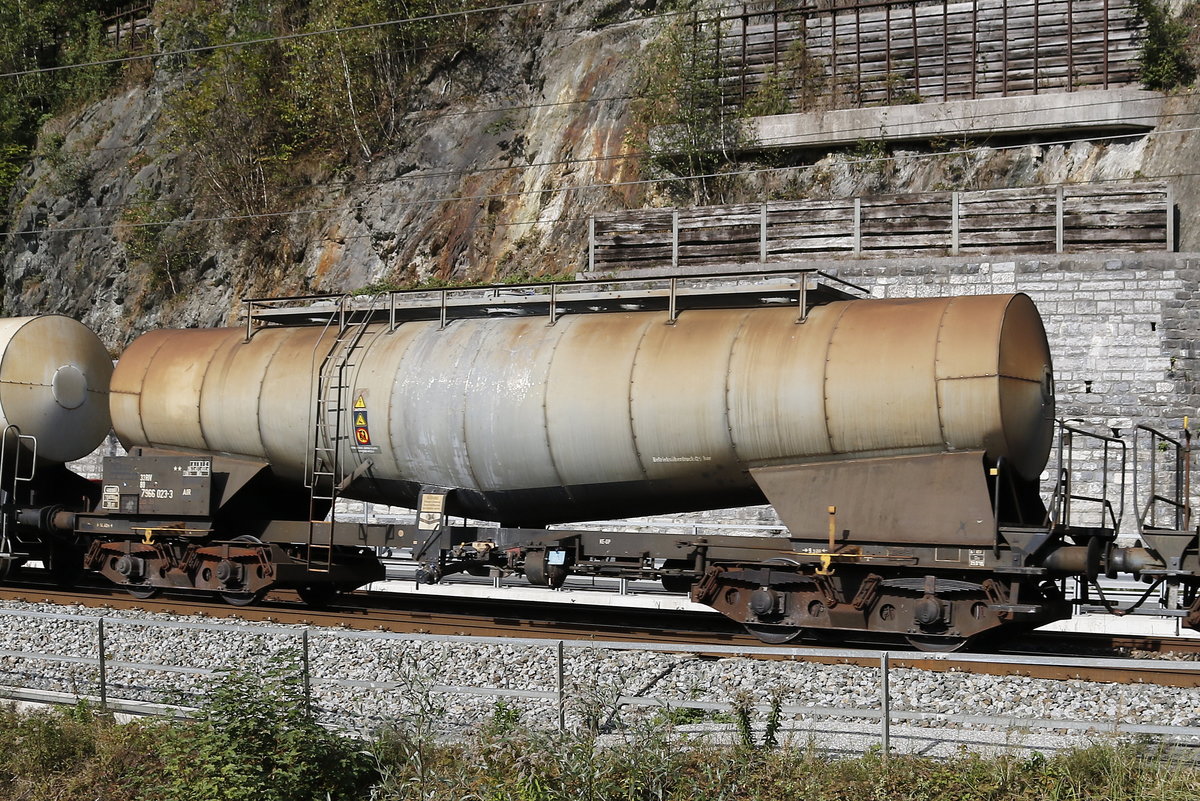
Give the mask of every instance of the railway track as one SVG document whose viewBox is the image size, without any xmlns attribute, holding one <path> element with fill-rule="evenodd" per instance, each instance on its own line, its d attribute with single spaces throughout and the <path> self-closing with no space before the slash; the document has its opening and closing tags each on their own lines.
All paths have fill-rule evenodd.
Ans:
<svg viewBox="0 0 1200 801">
<path fill-rule="evenodd" d="M 156 613 L 237 619 L 256 622 L 471 637 L 513 637 L 557 639 L 686 646 L 694 653 L 728 656 L 731 649 L 756 658 L 802 659 L 819 663 L 879 666 L 881 651 L 848 651 L 845 643 L 805 647 L 801 657 L 791 648 L 770 649 L 725 618 L 707 613 L 625 608 L 615 623 L 613 608 L 439 596 L 426 599 L 392 593 L 354 593 L 335 608 L 316 610 L 305 606 L 292 593 L 272 593 L 260 606 L 235 607 L 216 601 L 184 597 L 134 598 L 114 587 L 96 587 L 70 591 L 29 584 L 0 588 L 0 600 L 80 606 L 91 609 L 133 609 Z M 993 675 L 1024 675 L 1038 678 L 1156 684 L 1183 687 L 1200 687 L 1200 664 L 1128 656 L 1132 652 L 1200 654 L 1200 644 L 1195 639 L 1052 633 L 1035 633 L 998 649 L 994 656 L 947 655 L 888 650 L 892 666 L 935 671 L 962 671 Z"/>
</svg>

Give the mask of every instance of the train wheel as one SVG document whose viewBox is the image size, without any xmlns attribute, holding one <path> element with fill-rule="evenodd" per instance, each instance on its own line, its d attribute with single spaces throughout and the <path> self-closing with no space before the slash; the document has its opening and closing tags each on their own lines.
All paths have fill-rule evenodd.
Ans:
<svg viewBox="0 0 1200 801">
<path fill-rule="evenodd" d="M 565 564 L 550 564 L 547 551 L 542 550 L 530 552 L 526 557 L 524 570 L 527 580 L 532 584 L 537 585 L 548 586 L 553 589 L 558 589 L 563 585 L 569 574 L 569 566 Z"/>
<path fill-rule="evenodd" d="M 302 601 L 308 606 L 314 608 L 326 608 L 340 594 L 335 586 L 328 584 L 315 584 L 297 588 L 297 593 Z"/>
<path fill-rule="evenodd" d="M 254 604 L 261 600 L 266 594 L 266 589 L 254 592 L 235 591 L 234 590 L 218 592 L 219 597 L 227 603 L 236 607 L 242 607 Z M 262 540 L 252 535 L 240 535 L 233 538 L 232 542 L 250 545 L 263 545 Z"/>
<path fill-rule="evenodd" d="M 219 597 L 227 603 L 236 607 L 242 607 L 252 605 L 263 598 L 266 592 L 241 593 L 237 592 L 219 592 Z"/>
<path fill-rule="evenodd" d="M 917 650 L 928 652 L 953 652 L 963 649 L 969 642 L 968 638 L 963 637 L 915 634 L 906 636 L 906 640 Z"/>
<path fill-rule="evenodd" d="M 151 585 L 125 585 L 123 588 L 128 594 L 137 599 L 142 600 L 151 599 L 159 594 L 159 588 Z"/>
<path fill-rule="evenodd" d="M 783 644 L 794 641 L 800 637 L 803 631 L 800 627 L 745 623 L 743 625 L 746 630 L 761 641 L 768 644 Z"/>
</svg>

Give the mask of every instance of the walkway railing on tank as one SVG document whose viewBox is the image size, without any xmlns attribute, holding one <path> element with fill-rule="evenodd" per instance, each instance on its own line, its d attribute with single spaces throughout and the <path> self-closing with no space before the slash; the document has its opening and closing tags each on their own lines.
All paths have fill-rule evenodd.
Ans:
<svg viewBox="0 0 1200 801">
<path fill-rule="evenodd" d="M 1139 535 L 1147 529 L 1172 528 L 1176 530 L 1187 530 L 1191 528 L 1192 512 L 1190 503 L 1191 483 L 1191 434 L 1185 417 L 1182 439 L 1178 439 L 1146 425 L 1136 425 L 1134 436 L 1133 480 L 1135 496 L 1140 504 L 1143 497 L 1141 482 L 1143 455 L 1147 464 L 1148 478 L 1144 505 L 1140 508 L 1137 522 Z M 1170 484 L 1169 490 L 1162 486 L 1165 481 Z M 1143 450 L 1142 442 L 1148 443 Z"/>
<path fill-rule="evenodd" d="M 1061 419 L 1057 421 L 1058 439 L 1055 487 L 1047 513 L 1047 522 L 1052 525 L 1084 525 L 1074 519 L 1074 501 L 1094 505 L 1099 515 L 1095 527 L 1102 532 L 1116 534 L 1123 518 L 1126 489 L 1127 444 L 1118 436 L 1101 434 L 1074 426 Z M 1078 480 L 1078 475 L 1085 470 L 1093 474 L 1092 480 L 1085 482 Z M 1097 487 L 1094 494 L 1089 494 L 1082 488 L 1090 485 Z M 1119 478 L 1119 488 L 1115 490 L 1110 486 Z M 1111 496 L 1115 491 L 1119 500 L 1114 504 Z M 1076 438 L 1083 441 L 1077 449 Z"/>
<path fill-rule="evenodd" d="M 628 278 L 610 277 L 583 280 L 388 290 L 379 293 L 306 295 L 280 298 L 244 298 L 246 341 L 251 340 L 256 326 L 280 321 L 295 324 L 328 324 L 331 318 L 344 322 L 349 314 L 360 314 L 369 302 L 378 310 L 377 321 L 388 323 L 389 331 L 394 331 L 404 312 L 424 311 L 443 328 L 451 321 L 451 312 L 474 309 L 478 316 L 501 315 L 521 307 L 529 307 L 546 316 L 548 325 L 554 325 L 562 314 L 609 310 L 616 304 L 625 310 L 647 301 L 655 301 L 668 311 L 668 323 L 674 323 L 685 300 L 701 301 L 742 294 L 778 296 L 779 302 L 793 302 L 801 309 L 796 322 L 804 322 L 810 305 L 846 297 L 869 296 L 869 290 L 821 270 L 792 267 L 777 269 Z M 377 304 L 380 295 L 387 295 L 387 304 Z"/>
</svg>

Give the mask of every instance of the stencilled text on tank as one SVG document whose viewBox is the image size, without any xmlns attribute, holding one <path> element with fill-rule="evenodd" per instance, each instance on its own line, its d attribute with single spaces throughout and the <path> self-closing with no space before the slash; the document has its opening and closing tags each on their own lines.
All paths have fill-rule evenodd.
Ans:
<svg viewBox="0 0 1200 801">
<path fill-rule="evenodd" d="M 708 455 L 695 455 L 691 456 L 652 456 L 651 458 L 653 463 L 658 464 L 687 463 L 699 463 L 712 461 L 712 456 Z"/>
<path fill-rule="evenodd" d="M 171 489 L 166 489 L 147 486 L 154 482 L 153 474 L 144 474 L 139 474 L 140 484 L 140 494 L 142 498 L 174 499 L 174 491 Z"/>
</svg>

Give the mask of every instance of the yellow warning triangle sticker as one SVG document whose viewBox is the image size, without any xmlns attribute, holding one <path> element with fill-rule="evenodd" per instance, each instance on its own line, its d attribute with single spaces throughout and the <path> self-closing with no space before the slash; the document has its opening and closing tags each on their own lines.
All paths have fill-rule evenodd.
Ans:
<svg viewBox="0 0 1200 801">
<path fill-rule="evenodd" d="M 366 418 L 364 414 L 360 412 L 356 416 L 354 425 L 360 427 L 365 427 L 367 424 Z"/>
<path fill-rule="evenodd" d="M 365 409 L 366 407 L 365 400 L 364 396 L 360 394 L 355 401 L 352 408 L 359 409 Z"/>
</svg>

